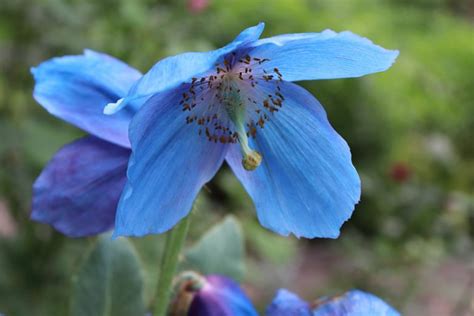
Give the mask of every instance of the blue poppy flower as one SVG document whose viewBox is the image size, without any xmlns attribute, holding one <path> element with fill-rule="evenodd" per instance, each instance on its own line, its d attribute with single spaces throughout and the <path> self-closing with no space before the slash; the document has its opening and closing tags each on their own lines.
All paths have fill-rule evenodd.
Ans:
<svg viewBox="0 0 474 316">
<path fill-rule="evenodd" d="M 114 226 L 116 209 L 120 195 L 125 184 L 127 163 L 131 152 L 128 137 L 128 125 L 135 111 L 131 107 L 115 116 L 107 116 L 103 114 L 103 105 L 126 95 L 133 83 L 141 77 L 141 73 L 118 60 L 105 54 L 86 50 L 83 55 L 54 58 L 43 63 L 31 70 L 35 80 L 34 99 L 52 114 L 92 134 L 65 146 L 57 152 L 35 181 L 33 188 L 32 219 L 44 223 L 50 224 L 59 231 L 71 237 L 80 237 L 99 233 L 110 229 Z"/>
<path fill-rule="evenodd" d="M 401 316 L 398 312 L 381 299 L 369 293 L 358 290 L 351 290 L 340 296 L 332 298 L 321 298 L 312 306 L 294 294 L 284 289 L 278 291 L 272 303 L 267 307 L 266 316 L 302 316 L 306 315 L 321 316 Z"/>
<path fill-rule="evenodd" d="M 249 299 L 236 282 L 229 278 L 217 275 L 208 275 L 204 277 L 199 289 L 195 292 L 188 310 L 188 316 L 199 316 L 203 315 L 210 316 L 233 316 L 237 315 L 248 316 L 257 316 L 258 314 Z"/>
<path fill-rule="evenodd" d="M 114 236 L 139 236 L 167 231 L 188 214 L 201 187 L 213 177 L 225 160 L 229 165 L 254 201 L 260 223 L 265 227 L 283 235 L 293 234 L 298 237 L 338 237 L 341 225 L 349 219 L 360 196 L 360 179 L 352 164 L 349 147 L 332 127 L 322 106 L 310 93 L 291 81 L 356 77 L 389 69 L 399 52 L 387 50 L 366 39 L 349 32 L 338 33 L 328 30 L 318 33 L 291 34 L 259 39 L 264 27 L 263 23 L 245 30 L 231 43 L 219 49 L 204 53 L 186 53 L 161 60 L 132 87 L 126 97 L 106 106 L 105 113 L 111 114 L 123 109 L 141 107 L 130 124 L 129 135 L 133 147 L 127 174 L 128 180 L 118 207 Z"/>
<path fill-rule="evenodd" d="M 303 300 L 295 294 L 285 289 L 280 289 L 271 304 L 267 308 L 266 312 L 267 316 L 311 316 L 312 312 L 309 303 Z"/>
</svg>

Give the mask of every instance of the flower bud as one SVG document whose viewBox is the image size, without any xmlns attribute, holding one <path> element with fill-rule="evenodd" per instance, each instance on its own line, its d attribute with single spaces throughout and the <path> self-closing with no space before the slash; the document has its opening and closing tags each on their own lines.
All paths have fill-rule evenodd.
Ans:
<svg viewBox="0 0 474 316">
<path fill-rule="evenodd" d="M 202 278 L 203 282 L 202 287 L 195 292 L 188 311 L 188 316 L 199 316 L 203 315 L 210 316 L 232 316 L 237 315 L 256 316 L 258 315 L 252 304 L 246 295 L 237 283 L 231 279 L 223 276 L 213 275 L 209 275 Z"/>
</svg>

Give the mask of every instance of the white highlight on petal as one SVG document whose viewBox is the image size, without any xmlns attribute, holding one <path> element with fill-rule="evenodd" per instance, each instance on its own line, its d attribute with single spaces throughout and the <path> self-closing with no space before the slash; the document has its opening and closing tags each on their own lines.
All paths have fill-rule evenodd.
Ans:
<svg viewBox="0 0 474 316">
<path fill-rule="evenodd" d="M 103 111 L 103 113 L 107 115 L 111 115 L 114 114 L 122 109 L 126 104 L 126 102 L 124 102 L 124 98 L 122 98 L 113 103 L 108 103 L 105 107 Z"/>
</svg>

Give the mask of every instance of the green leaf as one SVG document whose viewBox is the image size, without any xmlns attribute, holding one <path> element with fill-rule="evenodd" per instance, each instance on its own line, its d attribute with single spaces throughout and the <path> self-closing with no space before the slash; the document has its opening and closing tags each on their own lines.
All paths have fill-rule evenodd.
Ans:
<svg viewBox="0 0 474 316">
<path fill-rule="evenodd" d="M 88 255 L 75 278 L 73 287 L 71 311 L 72 316 L 97 316 L 113 315 L 115 316 L 144 315 L 145 311 L 143 293 L 144 284 L 141 266 L 134 249 L 132 245 L 127 239 L 121 238 L 116 240 L 112 240 L 109 234 L 100 237 L 95 245 Z"/>
<path fill-rule="evenodd" d="M 197 270 L 204 274 L 219 274 L 228 276 L 238 280 L 243 278 L 244 270 L 244 241 L 241 227 L 238 221 L 232 216 L 227 216 L 224 220 L 213 227 L 191 248 L 185 252 L 185 257 L 184 268 Z"/>
<path fill-rule="evenodd" d="M 160 271 L 161 256 L 165 247 L 166 234 L 161 234 L 159 235 L 149 235 L 139 238 L 134 238 L 130 240 L 135 248 L 141 263 L 143 271 L 145 284 L 144 291 L 145 302 L 151 302 L 154 297 L 156 289 L 156 284 Z"/>
</svg>

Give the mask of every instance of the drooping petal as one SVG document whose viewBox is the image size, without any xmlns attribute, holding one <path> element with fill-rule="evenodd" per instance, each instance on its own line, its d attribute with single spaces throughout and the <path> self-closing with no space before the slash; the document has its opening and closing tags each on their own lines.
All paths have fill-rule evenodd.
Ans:
<svg viewBox="0 0 474 316">
<path fill-rule="evenodd" d="M 111 229 L 114 224 L 116 209 L 121 192 L 125 184 L 127 163 L 131 151 L 92 136 L 88 136 L 69 144 L 58 151 L 42 172 L 35 182 L 33 188 L 33 201 L 31 219 L 51 225 L 59 231 L 71 237 L 79 237 L 97 234 Z"/>
<path fill-rule="evenodd" d="M 386 70 L 392 65 L 400 52 L 393 50 L 388 50 L 374 44 L 369 40 L 347 31 L 339 33 L 330 30 L 326 30 L 320 33 L 308 33 L 283 35 L 262 39 L 252 44 L 253 48 L 248 53 L 254 57 L 270 59 L 264 66 L 268 69 L 277 68 L 283 76 L 284 80 L 291 81 L 357 77 Z"/>
<path fill-rule="evenodd" d="M 322 237 L 336 238 L 339 234 L 339 228 L 351 215 L 360 196 L 360 180 L 356 171 L 351 162 L 350 150 L 346 143 L 329 124 L 325 111 L 317 100 L 303 88 L 288 82 L 281 82 L 281 93 L 285 99 L 282 107 L 270 116 L 269 120 L 250 142 L 250 146 L 261 154 L 263 158 L 261 165 L 253 171 L 245 171 L 241 164 L 242 155 L 237 144 L 230 147 L 226 158 L 231 167 L 250 195 L 255 203 L 259 220 L 262 225 L 282 235 L 292 233 L 298 237 L 302 236 L 307 238 Z M 273 87 L 270 83 L 259 83 L 262 95 L 270 94 Z M 253 99 L 262 99 L 260 95 Z"/>
<path fill-rule="evenodd" d="M 309 304 L 305 301 L 300 298 L 295 294 L 285 289 L 280 289 L 277 293 L 271 304 L 267 307 L 266 314 L 268 316 L 311 316 L 312 314 Z"/>
<path fill-rule="evenodd" d="M 248 28 L 243 31 L 230 43 L 222 48 L 207 52 L 189 52 L 162 59 L 157 63 L 131 88 L 127 98 L 118 101 L 118 104 L 111 104 L 106 107 L 104 112 L 108 114 L 112 114 L 131 104 L 136 106 L 138 104 L 143 103 L 152 95 L 162 91 L 176 87 L 178 84 L 190 81 L 192 77 L 197 77 L 201 74 L 205 73 L 214 68 L 216 63 L 224 56 L 240 46 L 244 46 L 258 39 L 264 28 L 264 23 L 259 23 L 258 25 Z"/>
<path fill-rule="evenodd" d="M 141 77 L 141 73 L 126 64 L 108 55 L 86 50 L 83 55 L 59 57 L 51 59 L 31 69 L 35 79 L 34 98 L 50 113 L 98 137 L 122 146 L 129 147 L 128 134 L 128 125 L 134 112 L 132 108 L 113 116 L 103 115 L 103 107 L 108 103 L 113 102 L 126 95 L 133 83 Z"/>
<path fill-rule="evenodd" d="M 199 316 L 203 315 L 210 316 L 235 316 L 239 315 L 246 316 L 256 316 L 258 315 L 247 296 L 236 282 L 226 277 L 215 275 L 206 276 L 206 283 L 203 288 L 198 291 L 194 297 L 188 312 L 188 316 Z"/>
<path fill-rule="evenodd" d="M 199 136 L 196 126 L 191 124 L 186 124 L 186 113 L 179 104 L 183 89 L 175 89 L 153 96 L 136 115 L 130 125 L 130 137 L 133 153 L 131 157 L 127 173 L 128 181 L 119 205 L 114 236 L 140 236 L 152 233 L 162 233 L 173 227 L 178 221 L 188 214 L 196 197 L 202 186 L 212 178 L 222 164 L 227 147 L 222 144 L 208 141 L 205 137 Z"/>
<path fill-rule="evenodd" d="M 369 293 L 358 290 L 352 290 L 339 297 L 323 300 L 321 304 L 314 310 L 314 316 L 371 316 L 375 315 L 380 316 L 400 316 L 400 314 L 393 308 L 381 299 Z"/>
</svg>

